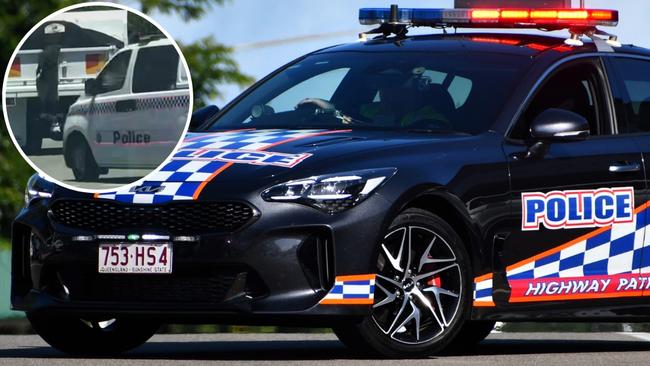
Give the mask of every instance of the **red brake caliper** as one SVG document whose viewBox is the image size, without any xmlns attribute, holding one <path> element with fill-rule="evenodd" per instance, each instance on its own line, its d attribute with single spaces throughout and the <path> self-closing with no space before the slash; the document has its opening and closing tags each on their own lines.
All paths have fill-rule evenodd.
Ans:
<svg viewBox="0 0 650 366">
<path fill-rule="evenodd" d="M 428 287 L 429 286 L 441 287 L 441 281 L 440 277 L 435 277 L 431 279 L 427 282 Z"/>
</svg>

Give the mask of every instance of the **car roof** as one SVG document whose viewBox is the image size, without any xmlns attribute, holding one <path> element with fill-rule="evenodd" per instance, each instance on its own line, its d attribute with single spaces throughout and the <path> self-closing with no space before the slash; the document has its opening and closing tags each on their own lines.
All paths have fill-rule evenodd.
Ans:
<svg viewBox="0 0 650 366">
<path fill-rule="evenodd" d="M 436 52 L 494 53 L 508 54 L 530 58 L 535 58 L 541 56 L 560 59 L 574 54 L 598 52 L 594 43 L 590 39 L 584 40 L 584 46 L 578 47 L 567 46 L 564 42 L 567 37 L 561 37 L 549 35 L 506 33 L 450 33 L 444 34 L 408 36 L 401 39 L 393 37 L 370 39 L 364 42 L 358 42 L 331 47 L 318 51 L 320 53 L 350 51 L 363 52 L 401 52 L 405 51 Z M 650 57 L 650 50 L 632 45 L 626 45 L 614 49 L 616 53 L 632 54 Z"/>
</svg>

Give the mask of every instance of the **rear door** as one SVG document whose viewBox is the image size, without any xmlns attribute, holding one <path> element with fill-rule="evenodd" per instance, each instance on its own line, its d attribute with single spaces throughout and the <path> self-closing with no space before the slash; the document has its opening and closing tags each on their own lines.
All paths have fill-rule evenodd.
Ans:
<svg viewBox="0 0 650 366">
<path fill-rule="evenodd" d="M 650 59 L 626 57 L 607 57 L 607 62 L 609 78 L 612 82 L 612 88 L 616 113 L 617 127 L 618 134 L 632 137 L 640 147 L 645 161 L 648 162 L 650 158 Z M 650 223 L 645 204 L 641 214 L 646 220 L 645 244 L 640 267 L 641 275 L 636 283 L 650 284 L 650 234 L 647 230 Z M 650 168 L 646 163 L 645 170 L 646 177 L 650 176 Z M 643 288 L 645 297 L 649 294 L 649 285 Z M 631 280 L 629 286 L 635 285 Z"/>
<path fill-rule="evenodd" d="M 495 301 L 504 306 L 561 304 L 565 306 L 596 306 L 613 302 L 615 298 L 640 295 L 640 287 L 624 286 L 639 273 L 644 239 L 645 216 L 638 214 L 647 198 L 643 159 L 640 149 L 631 136 L 615 135 L 608 83 L 600 58 L 588 58 L 567 63 L 551 75 L 542 85 L 516 125 L 504 147 L 509 160 L 514 215 L 518 222 L 503 242 L 503 248 L 496 248 L 501 257 L 504 291 L 495 293 Z M 584 141 L 549 144 L 547 154 L 526 158 L 526 151 L 532 143 L 529 131 L 530 122 L 540 113 L 549 108 L 561 108 L 580 114 L 591 123 L 591 137 Z"/>
</svg>

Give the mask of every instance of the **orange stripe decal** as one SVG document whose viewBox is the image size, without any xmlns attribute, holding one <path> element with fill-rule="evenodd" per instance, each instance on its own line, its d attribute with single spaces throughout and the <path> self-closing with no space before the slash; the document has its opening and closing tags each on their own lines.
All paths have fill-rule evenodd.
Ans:
<svg viewBox="0 0 650 366">
<path fill-rule="evenodd" d="M 474 301 L 473 304 L 474 307 L 494 307 L 496 306 L 494 302 L 490 301 Z"/>
<path fill-rule="evenodd" d="M 488 273 L 486 274 L 475 278 L 474 282 L 477 283 L 487 280 L 492 279 L 493 275 L 492 273 Z"/>
</svg>

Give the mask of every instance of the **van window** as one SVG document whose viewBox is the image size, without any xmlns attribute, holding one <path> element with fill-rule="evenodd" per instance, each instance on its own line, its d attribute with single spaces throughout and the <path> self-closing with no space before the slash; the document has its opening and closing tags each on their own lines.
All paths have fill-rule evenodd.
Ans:
<svg viewBox="0 0 650 366">
<path fill-rule="evenodd" d="M 140 93 L 172 90 L 176 88 L 176 82 L 178 74 L 179 55 L 173 46 L 158 46 L 156 47 L 149 47 L 143 48 L 138 51 L 137 58 L 134 69 L 132 89 L 134 93 Z"/>
<path fill-rule="evenodd" d="M 105 93 L 121 89 L 123 86 L 125 81 L 129 63 L 131 55 L 131 51 L 124 51 L 114 56 L 97 77 L 98 84 L 100 87 L 100 93 Z"/>
</svg>

